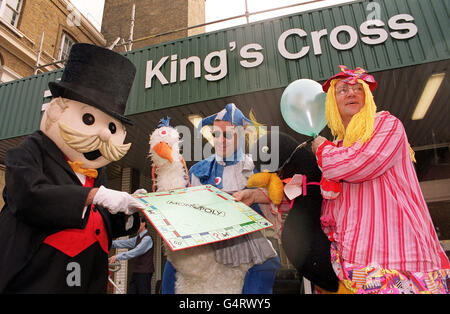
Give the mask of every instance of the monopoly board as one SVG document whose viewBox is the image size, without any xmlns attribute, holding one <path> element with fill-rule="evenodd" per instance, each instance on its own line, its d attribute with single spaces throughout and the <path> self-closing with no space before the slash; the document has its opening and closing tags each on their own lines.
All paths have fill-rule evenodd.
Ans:
<svg viewBox="0 0 450 314">
<path fill-rule="evenodd" d="M 156 192 L 135 196 L 145 205 L 144 214 L 165 241 L 172 251 L 175 251 L 206 244 L 221 241 L 271 227 L 271 223 L 252 209 L 241 202 L 236 202 L 231 195 L 218 189 L 210 184 L 201 186 L 192 187 L 164 192 Z"/>
</svg>

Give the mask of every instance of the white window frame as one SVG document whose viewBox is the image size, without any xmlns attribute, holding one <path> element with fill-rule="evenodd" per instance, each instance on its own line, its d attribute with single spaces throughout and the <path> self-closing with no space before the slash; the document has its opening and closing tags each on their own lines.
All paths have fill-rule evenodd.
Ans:
<svg viewBox="0 0 450 314">
<path fill-rule="evenodd" d="M 17 27 L 18 22 L 20 18 L 22 8 L 23 4 L 23 0 L 17 0 L 19 1 L 19 5 L 18 9 L 10 7 L 7 3 L 7 0 L 0 0 L 0 17 L 1 19 L 14 27 Z M 3 16 L 4 12 L 6 11 L 7 7 L 15 12 L 17 15 L 14 21 L 9 20 L 4 17 Z"/>
<path fill-rule="evenodd" d="M 65 43 L 65 39 L 68 38 L 73 42 L 72 45 L 78 42 L 74 39 L 75 38 L 66 32 L 64 31 L 63 30 L 61 38 L 61 42 L 58 56 L 58 60 L 62 60 L 65 59 L 63 55 L 64 47 Z M 68 56 L 69 55 L 65 56 L 68 57 Z M 70 49 L 69 50 L 70 52 Z"/>
</svg>

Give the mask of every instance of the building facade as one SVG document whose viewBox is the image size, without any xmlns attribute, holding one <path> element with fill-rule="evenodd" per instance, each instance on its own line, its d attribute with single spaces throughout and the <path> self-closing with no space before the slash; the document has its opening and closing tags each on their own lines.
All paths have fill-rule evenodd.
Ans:
<svg viewBox="0 0 450 314">
<path fill-rule="evenodd" d="M 63 63 L 51 64 L 57 61 L 65 59 L 72 44 L 78 42 L 87 42 L 102 46 L 106 43 L 103 35 L 82 15 L 78 12 L 68 0 L 16 0 L 12 1 L 0 1 L 0 83 L 29 76 L 38 73 L 54 70 L 63 67 Z"/>
</svg>

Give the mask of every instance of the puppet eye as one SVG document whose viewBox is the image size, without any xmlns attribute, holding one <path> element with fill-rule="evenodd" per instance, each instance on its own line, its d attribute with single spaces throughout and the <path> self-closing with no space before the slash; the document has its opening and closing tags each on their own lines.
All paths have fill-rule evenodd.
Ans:
<svg viewBox="0 0 450 314">
<path fill-rule="evenodd" d="M 165 136 L 169 135 L 168 134 L 167 130 L 161 129 L 163 130 L 159 130 L 159 135 L 164 137 Z"/>
<path fill-rule="evenodd" d="M 87 114 L 84 114 L 82 118 L 83 122 L 87 125 L 91 125 L 94 124 L 95 120 L 94 116 L 91 114 L 89 113 L 85 113 Z"/>
<path fill-rule="evenodd" d="M 111 133 L 111 134 L 115 134 L 117 130 L 116 125 L 112 122 L 110 122 L 108 127 Z"/>
<path fill-rule="evenodd" d="M 262 152 L 267 154 L 268 152 L 269 154 L 270 148 L 267 146 L 263 146 L 261 149 Z"/>
</svg>

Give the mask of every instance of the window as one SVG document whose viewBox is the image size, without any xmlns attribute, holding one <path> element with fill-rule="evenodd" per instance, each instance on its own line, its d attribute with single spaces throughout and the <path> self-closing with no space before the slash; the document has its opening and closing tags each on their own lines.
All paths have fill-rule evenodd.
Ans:
<svg viewBox="0 0 450 314">
<path fill-rule="evenodd" d="M 59 54 L 58 59 L 61 60 L 65 60 L 68 58 L 70 50 L 73 44 L 77 43 L 76 42 L 71 36 L 64 32 L 63 32 L 61 40 L 61 45 Z"/>
<path fill-rule="evenodd" d="M 18 22 L 22 4 L 24 0 L 0 0 L 0 17 L 8 23 L 16 27 Z"/>
<path fill-rule="evenodd" d="M 3 58 L 1 54 L 0 55 L 0 84 L 3 83 L 14 80 L 19 79 L 21 76 L 11 69 L 5 65 L 4 59 Z M 0 166 L 0 171 L 1 169 L 1 164 Z M 1 190 L 1 185 L 0 187 L 0 192 Z M 0 173 L 1 175 L 1 170 Z"/>
</svg>

